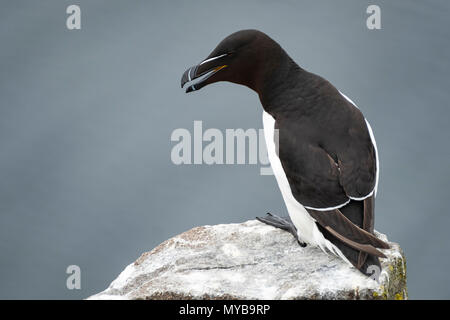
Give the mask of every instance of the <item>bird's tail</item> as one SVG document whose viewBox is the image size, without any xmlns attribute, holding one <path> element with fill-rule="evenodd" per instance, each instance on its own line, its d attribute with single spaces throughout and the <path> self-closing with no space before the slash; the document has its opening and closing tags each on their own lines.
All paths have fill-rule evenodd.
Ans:
<svg viewBox="0 0 450 320">
<path fill-rule="evenodd" d="M 378 256 L 373 255 L 353 248 L 346 244 L 340 240 L 319 224 L 318 225 L 319 229 L 327 240 L 328 240 L 337 247 L 352 265 L 364 274 L 368 276 L 372 276 L 376 270 L 381 270 L 381 265 Z"/>
<path fill-rule="evenodd" d="M 373 275 L 377 270 L 381 271 L 381 266 L 379 258 L 385 258 L 384 254 L 375 248 L 388 249 L 389 245 L 376 237 L 373 232 L 374 218 L 374 200 L 372 196 L 362 201 L 351 200 L 349 204 L 337 210 L 323 212 L 311 210 L 307 210 L 316 221 L 318 227 L 326 239 L 336 246 L 353 266 L 368 276 Z"/>
</svg>

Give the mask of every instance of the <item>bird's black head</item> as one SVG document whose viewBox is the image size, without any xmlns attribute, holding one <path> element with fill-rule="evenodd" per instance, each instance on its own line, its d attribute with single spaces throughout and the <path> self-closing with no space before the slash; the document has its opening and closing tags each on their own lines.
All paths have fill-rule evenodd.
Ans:
<svg viewBox="0 0 450 320">
<path fill-rule="evenodd" d="M 206 85 L 220 81 L 227 81 L 247 86 L 258 92 L 262 88 L 264 80 L 279 64 L 283 55 L 287 56 L 281 47 L 273 40 L 265 34 L 256 30 L 243 30 L 234 33 L 222 40 L 206 59 L 199 64 L 190 68 L 184 72 L 181 81 L 181 88 L 187 83 L 197 79 L 199 80 L 189 86 L 186 90 L 187 93 L 200 89 Z"/>
</svg>

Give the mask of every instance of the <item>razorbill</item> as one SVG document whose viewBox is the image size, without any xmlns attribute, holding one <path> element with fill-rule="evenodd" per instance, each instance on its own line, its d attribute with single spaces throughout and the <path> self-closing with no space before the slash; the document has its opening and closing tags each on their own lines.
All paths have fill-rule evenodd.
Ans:
<svg viewBox="0 0 450 320">
<path fill-rule="evenodd" d="M 289 219 L 270 214 L 258 219 L 265 223 L 291 232 L 301 245 L 311 244 L 332 252 L 367 275 L 372 275 L 373 269 L 369 266 L 380 266 L 379 258 L 386 257 L 377 248 L 388 249 L 389 245 L 374 235 L 374 204 L 378 183 L 379 167 L 376 143 L 371 127 L 355 104 L 325 79 L 298 66 L 281 47 L 278 43 L 262 32 L 255 30 L 242 30 L 228 36 L 216 47 L 206 59 L 185 71 L 181 80 L 181 87 L 191 81 L 185 92 L 196 91 L 209 84 L 221 81 L 227 81 L 249 87 L 257 93 L 263 108 L 263 123 L 269 159 L 289 214 Z"/>
</svg>

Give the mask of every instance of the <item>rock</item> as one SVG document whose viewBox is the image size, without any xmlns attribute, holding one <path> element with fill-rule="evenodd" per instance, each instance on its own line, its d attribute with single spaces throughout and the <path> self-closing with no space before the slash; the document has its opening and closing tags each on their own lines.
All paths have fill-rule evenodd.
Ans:
<svg viewBox="0 0 450 320">
<path fill-rule="evenodd" d="M 373 278 L 368 278 L 339 258 L 331 254 L 326 254 L 319 249 L 311 246 L 301 247 L 289 233 L 264 224 L 256 220 L 251 220 L 244 223 L 196 227 L 164 242 L 152 250 L 141 255 L 135 262 L 131 264 L 102 292 L 92 296 L 87 299 L 403 299 L 407 299 L 405 256 L 397 243 L 390 243 L 392 249 L 382 250 L 388 258 L 382 260 L 382 270 L 375 270 Z M 387 241 L 386 235 L 375 233 L 378 237 Z M 374 280 L 378 274 L 378 281 Z"/>
</svg>

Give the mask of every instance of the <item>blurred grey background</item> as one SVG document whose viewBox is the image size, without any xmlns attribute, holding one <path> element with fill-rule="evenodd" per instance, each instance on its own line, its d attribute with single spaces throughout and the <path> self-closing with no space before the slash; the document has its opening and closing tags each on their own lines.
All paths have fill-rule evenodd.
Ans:
<svg viewBox="0 0 450 320">
<path fill-rule="evenodd" d="M 226 83 L 215 84 L 193 94 L 185 95 L 178 83 L 185 68 L 202 61 L 224 36 L 241 29 L 255 28 L 265 32 L 278 41 L 299 65 L 326 78 L 357 103 L 371 123 L 377 140 L 381 161 L 381 179 L 377 201 L 376 228 L 400 244 L 407 254 L 409 298 L 450 298 L 449 193 L 450 184 L 449 119 L 450 5 L 448 1 L 276 1 L 65 1 L 3 1 L 0 8 L 0 298 L 80 299 L 105 289 L 125 266 L 166 239 L 197 225 L 242 222 L 270 211 L 282 215 L 286 213 L 274 176 L 259 176 L 259 165 L 174 165 L 170 159 L 172 131 L 177 128 L 193 129 L 193 120 L 202 120 L 204 128 L 261 128 L 261 108 L 256 94 L 246 88 Z M 71 4 L 81 5 L 82 30 L 70 31 L 66 28 L 66 7 Z M 81 290 L 67 290 L 65 269 L 73 263 L 81 267 Z M 366 9 L 369 4 L 380 5 L 382 30 L 366 29 Z"/>
</svg>

